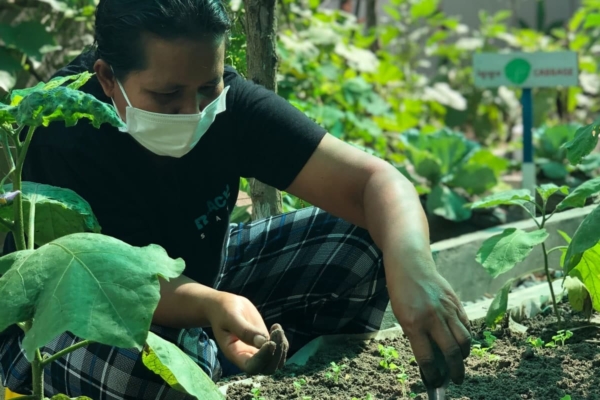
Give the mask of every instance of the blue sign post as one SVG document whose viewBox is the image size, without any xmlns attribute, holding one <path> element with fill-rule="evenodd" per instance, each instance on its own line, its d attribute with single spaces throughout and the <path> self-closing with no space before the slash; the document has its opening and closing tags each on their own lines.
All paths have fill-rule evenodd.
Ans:
<svg viewBox="0 0 600 400">
<path fill-rule="evenodd" d="M 534 197 L 536 190 L 536 171 L 534 155 L 533 132 L 533 98 L 532 89 L 544 87 L 566 87 L 579 85 L 579 78 L 578 57 L 577 53 L 569 51 L 561 51 L 559 52 L 505 53 L 475 53 L 473 61 L 473 70 L 475 86 L 483 88 L 496 88 L 501 86 L 522 88 L 521 102 L 522 108 L 523 136 L 522 187 L 528 189 Z M 530 211 L 535 213 L 535 207 L 531 204 Z"/>
</svg>

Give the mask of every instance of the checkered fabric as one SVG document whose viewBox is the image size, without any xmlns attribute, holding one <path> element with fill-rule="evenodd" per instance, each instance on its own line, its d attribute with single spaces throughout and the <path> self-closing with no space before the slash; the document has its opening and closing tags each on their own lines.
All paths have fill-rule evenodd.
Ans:
<svg viewBox="0 0 600 400">
<path fill-rule="evenodd" d="M 248 297 L 261 313 L 267 326 L 277 322 L 283 326 L 290 344 L 290 355 L 319 335 L 339 333 L 360 333 L 379 329 L 388 300 L 381 252 L 376 247 L 367 231 L 350 224 L 317 208 L 311 207 L 247 224 L 232 225 L 227 248 L 227 258 L 215 284 L 215 288 Z M 93 344 L 77 350 L 49 365 L 45 371 L 45 396 L 51 396 L 61 392 L 69 396 L 88 396 L 95 400 L 114 399 L 186 399 L 186 395 L 172 389 L 157 375 L 146 369 L 137 350 L 117 348 L 100 344 Z M 210 330 L 194 329 L 178 330 L 153 325 L 150 330 L 180 347 L 191 358 L 215 381 L 239 371 L 225 360 L 212 338 Z M 31 393 L 31 368 L 25 357 L 21 344 L 24 335 L 18 332 L 0 340 L 0 375 L 3 385 L 18 393 Z M 51 355 L 81 340 L 70 333 L 64 333 L 40 350 Z"/>
</svg>

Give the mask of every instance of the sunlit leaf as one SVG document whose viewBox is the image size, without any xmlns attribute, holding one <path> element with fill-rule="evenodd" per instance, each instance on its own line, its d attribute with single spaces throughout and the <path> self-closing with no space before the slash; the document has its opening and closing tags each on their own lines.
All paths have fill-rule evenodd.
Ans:
<svg viewBox="0 0 600 400">
<path fill-rule="evenodd" d="M 501 322 L 505 315 L 507 311 L 508 307 L 508 296 L 511 289 L 514 280 L 512 279 L 507 281 L 499 291 L 498 291 L 491 304 L 486 315 L 486 325 L 491 328 L 495 328 L 497 324 Z"/>
<path fill-rule="evenodd" d="M 536 188 L 537 192 L 544 201 L 548 201 L 549 198 L 556 193 L 559 192 L 565 195 L 569 195 L 569 188 L 566 186 L 558 186 L 552 183 L 544 184 Z"/>
<path fill-rule="evenodd" d="M 512 269 L 518 263 L 523 261 L 530 254 L 534 247 L 544 242 L 549 236 L 548 232 L 544 229 L 537 230 L 530 232 L 514 228 L 508 228 L 502 233 L 491 237 L 485 240 L 482 245 L 476 256 L 476 261 L 480 263 L 489 274 L 494 278 Z"/>
<path fill-rule="evenodd" d="M 600 312 L 600 243 L 597 244 L 584 252 L 583 253 L 578 263 L 568 274 L 571 276 L 577 277 L 582 282 L 590 296 L 592 305 L 596 311 Z"/>
<path fill-rule="evenodd" d="M 84 92 L 67 88 L 63 86 L 48 90 L 39 89 L 31 92 L 16 106 L 0 106 L 0 123 L 4 122 L 1 117 L 6 110 L 19 125 L 26 125 L 32 127 L 47 126 L 53 121 L 64 121 L 67 128 L 76 125 L 78 120 L 84 118 L 90 120 L 93 126 L 98 128 L 105 122 L 117 127 L 125 126 L 123 122 L 116 113 L 113 107 Z"/>
<path fill-rule="evenodd" d="M 142 360 L 145 366 L 152 371 L 160 376 L 171 387 L 184 393 L 186 393 L 199 400 L 224 400 L 225 396 L 221 393 L 216 385 L 198 365 L 193 360 L 174 344 L 165 340 L 151 332 L 149 332 L 146 345 L 142 354 Z"/>
<path fill-rule="evenodd" d="M 574 310 L 580 312 L 584 311 L 584 308 L 587 302 L 591 302 L 591 298 L 589 293 L 587 289 L 583 283 L 579 278 L 575 277 L 568 276 L 565 277 L 564 286 L 567 291 L 568 295 L 569 302 Z"/>
<path fill-rule="evenodd" d="M 598 178 L 592 179 L 585 182 L 576 188 L 564 199 L 557 205 L 557 210 L 563 210 L 567 208 L 576 208 L 583 207 L 589 197 L 595 194 L 600 193 L 600 177 Z"/>
<path fill-rule="evenodd" d="M 527 189 L 518 189 L 514 190 L 506 191 L 487 196 L 471 204 L 471 209 L 484 208 L 490 208 L 505 205 L 521 205 L 527 202 L 534 201 L 534 198 Z"/>
<path fill-rule="evenodd" d="M 586 216 L 577 229 L 569 245 L 565 259 L 564 269 L 566 274 L 568 275 L 572 269 L 576 267 L 580 262 L 584 252 L 597 245 L 600 240 L 600 206 L 597 206 L 591 213 Z"/>
<path fill-rule="evenodd" d="M 599 121 L 596 121 L 591 124 L 578 129 L 573 139 L 565 144 L 564 147 L 567 151 L 567 158 L 572 165 L 576 165 L 580 163 L 584 157 L 590 154 L 595 149 L 598 144 L 598 136 L 600 132 L 600 128 Z"/>
</svg>

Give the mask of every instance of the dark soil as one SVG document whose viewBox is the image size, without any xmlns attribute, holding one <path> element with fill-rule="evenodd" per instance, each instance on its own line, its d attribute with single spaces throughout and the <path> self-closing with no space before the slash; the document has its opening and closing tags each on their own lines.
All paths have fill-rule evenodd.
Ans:
<svg viewBox="0 0 600 400">
<path fill-rule="evenodd" d="M 525 335 L 516 334 L 507 329 L 499 329 L 491 333 L 497 337 L 492 347 L 488 347 L 483 337 L 484 327 L 473 327 L 474 337 L 486 351 L 482 354 L 472 353 L 467 360 L 467 377 L 461 386 L 451 384 L 447 391 L 447 399 L 474 400 L 505 400 L 516 399 L 559 400 L 569 394 L 572 400 L 600 400 L 600 329 L 582 318 L 572 314 L 568 306 L 561 306 L 566 320 L 565 326 L 574 334 L 563 344 L 553 348 L 545 347 L 535 348 L 526 341 L 528 337 L 540 338 L 546 342 L 550 342 L 558 329 L 553 315 L 539 316 L 525 323 L 529 329 Z M 291 399 L 312 400 L 423 399 L 427 398 L 407 339 L 403 337 L 395 340 L 349 342 L 342 346 L 330 346 L 311 359 L 306 367 L 288 366 L 282 371 L 261 381 L 260 394 L 266 400 L 278 400 Z M 408 376 L 407 383 L 403 386 L 397 379 L 398 370 L 386 370 L 378 365 L 382 359 L 377 348 L 380 343 L 386 346 L 393 346 L 398 352 L 399 357 L 395 362 L 398 366 L 402 366 Z M 254 400 L 250 386 L 234 385 L 228 392 L 228 400 Z M 345 366 L 337 383 L 326 375 L 331 369 L 331 361 Z M 294 383 L 303 378 L 306 382 L 299 391 L 295 389 Z"/>
</svg>

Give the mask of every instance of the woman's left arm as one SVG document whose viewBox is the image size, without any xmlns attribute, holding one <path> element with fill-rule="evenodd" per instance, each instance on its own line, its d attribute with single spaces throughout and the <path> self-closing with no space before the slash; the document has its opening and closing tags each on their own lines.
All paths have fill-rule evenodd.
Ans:
<svg viewBox="0 0 600 400">
<path fill-rule="evenodd" d="M 375 243 L 383 253 L 387 285 L 393 312 L 410 341 L 415 357 L 427 380 L 435 386 L 441 386 L 441 377 L 434 363 L 434 355 L 431 339 L 437 344 L 445 356 L 451 379 L 458 384 L 462 383 L 465 374 L 464 359 L 469 355 L 470 343 L 469 322 L 461 303 L 449 284 L 437 271 L 431 252 L 427 219 L 414 186 L 393 166 L 327 134 L 287 191 L 339 217 L 368 230 Z"/>
</svg>

